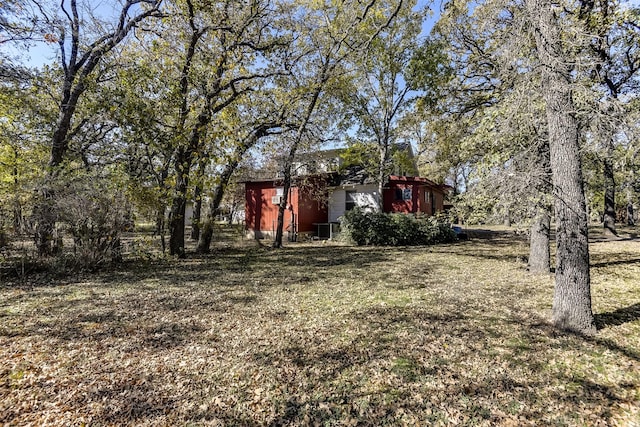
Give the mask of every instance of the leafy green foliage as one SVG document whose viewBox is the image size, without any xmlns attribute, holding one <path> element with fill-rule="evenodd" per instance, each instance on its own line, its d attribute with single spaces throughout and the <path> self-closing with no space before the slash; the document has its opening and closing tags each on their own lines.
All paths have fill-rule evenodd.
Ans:
<svg viewBox="0 0 640 427">
<path fill-rule="evenodd" d="M 441 88 L 446 85 L 452 77 L 453 71 L 448 63 L 448 59 L 445 53 L 447 46 L 441 41 L 433 39 L 428 39 L 420 47 L 416 49 L 408 65 L 406 72 L 407 83 L 412 89 L 422 91 L 420 101 L 422 107 L 434 106 L 440 94 Z"/>
<path fill-rule="evenodd" d="M 455 241 L 456 237 L 449 223 L 438 217 L 415 217 L 411 215 L 399 214 L 391 214 L 379 212 L 366 212 L 357 208 L 346 212 L 342 218 L 341 227 L 345 239 L 358 245 L 389 246 L 428 245 Z"/>
<path fill-rule="evenodd" d="M 366 143 L 359 140 L 352 139 L 348 141 L 346 149 L 339 154 L 342 161 L 340 167 L 343 170 L 354 166 L 363 167 L 368 173 L 375 173 L 377 166 L 377 149 L 375 144 Z"/>
</svg>

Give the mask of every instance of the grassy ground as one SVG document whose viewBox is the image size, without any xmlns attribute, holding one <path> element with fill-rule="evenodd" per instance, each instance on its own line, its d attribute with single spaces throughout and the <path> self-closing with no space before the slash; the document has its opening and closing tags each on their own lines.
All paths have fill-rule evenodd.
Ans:
<svg viewBox="0 0 640 427">
<path fill-rule="evenodd" d="M 640 242 L 630 237 L 613 241 L 596 234 L 591 248 L 594 310 L 600 330 L 593 339 L 558 333 L 547 324 L 554 285 L 551 276 L 531 276 L 526 270 L 527 245 L 509 233 L 479 233 L 471 241 L 426 248 L 360 248 L 318 243 L 292 244 L 280 252 L 258 247 L 252 242 L 221 244 L 210 257 L 183 260 L 152 260 L 125 265 L 116 270 L 50 282 L 44 278 L 0 285 L 0 424 L 11 425 L 483 425 L 521 426 L 526 425 L 640 425 Z"/>
</svg>

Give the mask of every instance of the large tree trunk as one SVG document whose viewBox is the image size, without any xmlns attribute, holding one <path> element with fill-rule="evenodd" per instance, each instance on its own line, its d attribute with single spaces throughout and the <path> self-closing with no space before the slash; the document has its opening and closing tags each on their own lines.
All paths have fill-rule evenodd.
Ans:
<svg viewBox="0 0 640 427">
<path fill-rule="evenodd" d="M 48 256 L 53 254 L 52 242 L 56 218 L 54 206 L 54 201 L 53 190 L 46 184 L 39 189 L 37 202 L 34 208 L 34 215 L 37 219 L 35 230 L 35 241 L 37 250 L 39 256 Z"/>
<path fill-rule="evenodd" d="M 615 182 L 613 161 L 614 147 L 613 142 L 609 140 L 605 153 L 603 164 L 604 192 L 604 206 L 603 225 L 605 234 L 612 235 L 617 235 L 615 221 L 616 223 L 615 194 Z"/>
<path fill-rule="evenodd" d="M 53 234 L 57 215 L 55 211 L 55 192 L 52 186 L 58 175 L 60 166 L 68 149 L 68 136 L 71 126 L 71 120 L 75 111 L 80 94 L 85 90 L 81 83 L 76 90 L 77 95 L 72 97 L 70 83 L 65 80 L 63 87 L 63 93 L 59 116 L 52 138 L 49 163 L 43 184 L 40 189 L 34 212 L 37 220 L 35 241 L 39 256 L 53 255 Z"/>
<path fill-rule="evenodd" d="M 549 132 L 550 155 L 555 201 L 557 255 L 556 260 L 556 283 L 553 302 L 553 322 L 559 328 L 585 334 L 595 333 L 595 324 L 591 306 L 588 235 L 586 208 L 579 151 L 578 132 L 578 124 L 574 113 L 575 109 L 571 94 L 570 69 L 567 64 L 569 60 L 562 47 L 558 18 L 554 13 L 554 8 L 549 0 L 526 0 L 535 33 L 537 49 L 542 68 L 542 92 L 545 99 Z"/>
</svg>

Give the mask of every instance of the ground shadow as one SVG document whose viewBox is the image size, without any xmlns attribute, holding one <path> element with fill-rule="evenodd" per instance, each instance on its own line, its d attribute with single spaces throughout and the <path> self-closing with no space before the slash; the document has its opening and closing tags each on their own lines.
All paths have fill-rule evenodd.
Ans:
<svg viewBox="0 0 640 427">
<path fill-rule="evenodd" d="M 563 388 L 550 387 L 545 376 L 522 377 L 521 371 L 544 372 L 549 362 L 545 355 L 554 349 L 564 351 L 589 346 L 595 350 L 605 348 L 627 357 L 636 357 L 633 353 L 603 340 L 595 339 L 584 340 L 581 336 L 562 333 L 535 316 L 479 319 L 457 311 L 438 313 L 426 309 L 405 307 L 373 307 L 353 313 L 353 323 L 359 325 L 360 333 L 351 336 L 351 340 L 343 345 L 335 346 L 318 338 L 314 345 L 302 346 L 294 343 L 283 349 L 254 355 L 254 363 L 281 367 L 288 366 L 298 374 L 280 380 L 282 386 L 293 391 L 271 425 L 294 425 L 297 420 L 309 419 L 328 424 L 351 418 L 360 420 L 358 425 L 379 425 L 393 423 L 399 411 L 427 415 L 421 422 L 446 424 L 449 409 L 459 410 L 470 425 L 482 424 L 499 425 L 505 422 L 504 413 L 511 411 L 530 423 L 548 425 L 553 417 L 560 424 L 571 421 L 574 411 L 591 410 L 595 418 L 606 422 L 612 418 L 612 408 L 629 402 L 620 397 L 619 389 L 633 387 L 623 384 L 612 386 L 587 378 L 577 378 L 558 370 L 554 381 L 574 388 L 571 394 Z M 359 386 L 386 365 L 387 385 L 374 390 Z M 545 400 L 556 404 L 557 409 L 551 418 L 533 390 L 549 393 Z M 394 332 L 407 329 L 413 330 L 425 340 L 409 340 Z M 499 368 L 482 370 L 477 374 L 472 374 L 473 362 L 489 366 L 496 364 Z M 333 393 L 327 394 L 313 384 L 329 384 L 336 387 Z M 466 346 L 457 346 L 448 351 L 447 342 L 467 342 Z M 355 375 L 350 382 L 342 384 L 336 379 Z M 424 399 L 416 399 L 414 394 L 430 396 Z M 308 388 L 300 388 L 300 384 L 309 384 Z M 311 395 L 310 399 L 299 398 Z"/>
<path fill-rule="evenodd" d="M 590 267 L 605 267 L 610 266 L 627 265 L 640 264 L 640 258 L 635 258 L 631 259 L 623 259 L 612 261 L 607 261 L 592 263 L 590 263 Z"/>
<path fill-rule="evenodd" d="M 614 311 L 605 313 L 599 313 L 594 315 L 596 323 L 598 329 L 603 329 L 607 327 L 618 326 L 623 324 L 640 320 L 640 302 L 627 307 L 618 309 Z"/>
</svg>

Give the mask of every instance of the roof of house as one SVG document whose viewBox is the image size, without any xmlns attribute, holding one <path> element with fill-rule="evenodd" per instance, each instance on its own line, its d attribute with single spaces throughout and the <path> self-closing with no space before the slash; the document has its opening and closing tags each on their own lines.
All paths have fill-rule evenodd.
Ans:
<svg viewBox="0 0 640 427">
<path fill-rule="evenodd" d="M 305 175 L 294 177 L 294 181 L 301 178 L 311 176 L 328 178 L 328 185 L 336 187 L 342 186 L 365 185 L 372 185 L 377 183 L 375 175 L 369 174 L 364 167 L 357 165 L 352 166 L 344 167 L 337 171 L 319 171 Z M 298 161 L 307 162 L 337 158 L 346 150 L 343 148 L 304 153 L 300 153 L 297 157 Z M 247 177 L 240 182 L 281 182 L 283 177 L 273 171 L 268 171 L 255 171 L 251 177 Z M 446 186 L 438 184 L 426 178 L 418 177 L 411 177 L 395 175 L 389 175 L 386 180 L 420 182 L 431 187 L 446 191 Z M 408 150 L 412 154 L 410 143 L 401 142 L 395 144 L 396 150 Z"/>
<path fill-rule="evenodd" d="M 371 176 L 363 167 L 355 166 L 350 166 L 339 172 L 334 172 L 331 184 L 333 186 L 362 185 L 375 184 L 376 182 L 375 177 Z"/>
</svg>

